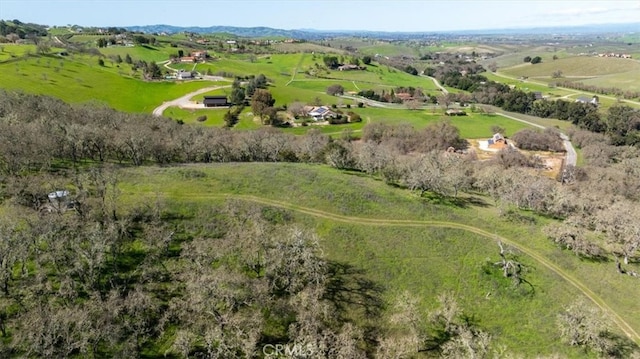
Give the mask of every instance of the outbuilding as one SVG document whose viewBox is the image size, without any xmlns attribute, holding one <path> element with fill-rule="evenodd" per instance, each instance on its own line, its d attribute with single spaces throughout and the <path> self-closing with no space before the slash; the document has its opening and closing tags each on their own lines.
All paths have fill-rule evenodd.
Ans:
<svg viewBox="0 0 640 359">
<path fill-rule="evenodd" d="M 207 107 L 219 107 L 228 106 L 229 104 L 227 101 L 227 97 L 225 96 L 205 96 L 203 102 L 204 106 Z"/>
</svg>

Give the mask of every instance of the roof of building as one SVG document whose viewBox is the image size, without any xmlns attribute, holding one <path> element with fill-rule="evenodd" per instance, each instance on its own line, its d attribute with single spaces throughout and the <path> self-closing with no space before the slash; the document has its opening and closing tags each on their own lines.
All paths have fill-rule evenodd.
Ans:
<svg viewBox="0 0 640 359">
<path fill-rule="evenodd" d="M 48 194 L 48 198 L 50 199 L 54 199 L 63 198 L 69 195 L 69 192 L 66 190 L 58 190 Z"/>
<path fill-rule="evenodd" d="M 221 96 L 205 96 L 203 102 L 203 104 L 227 104 L 227 97 L 223 95 Z"/>
</svg>

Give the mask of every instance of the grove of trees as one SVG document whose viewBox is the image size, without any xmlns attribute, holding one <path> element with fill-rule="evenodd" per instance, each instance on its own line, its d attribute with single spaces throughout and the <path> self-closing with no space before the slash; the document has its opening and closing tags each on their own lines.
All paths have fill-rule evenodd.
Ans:
<svg viewBox="0 0 640 359">
<path fill-rule="evenodd" d="M 178 356 L 230 357 L 255 355 L 266 332 L 290 343 L 323 348 L 318 357 L 390 357 L 425 351 L 446 357 L 486 357 L 492 338 L 485 329 L 465 321 L 452 296 L 441 297 L 441 307 L 419 321 L 404 320 L 426 316 L 417 313 L 410 294 L 402 297 L 377 324 L 375 339 L 364 335 L 365 329 L 340 319 L 344 313 L 325 294 L 333 272 L 329 270 L 333 264 L 320 254 L 318 235 L 287 220 L 286 212 L 271 217 L 268 211 L 234 202 L 198 210 L 192 217 L 176 222 L 181 216 L 157 201 L 142 202 L 126 210 L 118 206 L 118 173 L 112 165 L 177 164 L 199 162 L 264 161 L 312 162 L 365 173 L 394 185 L 456 201 L 464 190 L 486 194 L 506 219 L 516 210 L 532 211 L 559 220 L 544 230 L 551 241 L 581 257 L 610 261 L 611 271 L 635 277 L 640 248 L 635 221 L 640 194 L 639 152 L 634 146 L 608 144 L 603 135 L 581 130 L 568 133 L 584 155 L 585 167 L 567 169 L 562 182 L 539 175 L 540 161 L 513 150 L 504 150 L 489 161 L 478 161 L 452 124 L 440 121 L 418 131 L 411 126 L 376 123 L 365 125 L 360 142 L 347 137 L 333 139 L 315 130 L 299 137 L 268 128 L 250 132 L 182 125 L 170 119 L 122 113 L 94 104 L 69 105 L 49 97 L 0 91 L 0 171 L 3 183 L 2 199 L 14 209 L 0 220 L 0 316 L 1 356 L 66 357 L 136 357 L 168 340 L 165 351 Z M 571 323 L 581 319 L 570 313 L 559 317 L 559 332 L 570 345 L 580 345 L 595 353 L 627 355 L 633 346 L 612 336 L 600 322 L 584 334 L 572 332 Z M 74 187 L 71 212 L 51 204 L 46 194 L 72 182 Z M 379 293 L 371 292 L 364 298 L 351 298 L 359 310 L 380 311 Z M 267 91 L 259 88 L 251 99 L 273 106 Z M 197 171 L 186 169 L 185 176 L 199 176 Z M 513 262 L 511 258 L 503 257 L 503 268 Z M 541 133 L 555 140 L 555 133 Z M 345 288 L 345 295 L 357 295 Z"/>
</svg>

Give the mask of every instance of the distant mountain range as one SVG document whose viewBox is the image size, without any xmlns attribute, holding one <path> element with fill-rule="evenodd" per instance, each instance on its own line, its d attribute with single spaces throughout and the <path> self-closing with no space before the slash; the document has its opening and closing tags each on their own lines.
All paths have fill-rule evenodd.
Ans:
<svg viewBox="0 0 640 359">
<path fill-rule="evenodd" d="M 637 32 L 640 28 L 640 23 L 614 24 L 605 24 L 559 27 L 517 28 L 474 30 L 415 32 L 400 32 L 353 30 L 328 30 L 298 29 L 288 30 L 265 27 L 245 27 L 223 26 L 197 27 L 184 27 L 160 24 L 156 25 L 132 26 L 124 27 L 128 30 L 147 33 L 174 33 L 189 32 L 203 34 L 226 33 L 241 37 L 255 38 L 260 37 L 276 37 L 302 39 L 317 39 L 340 36 L 356 36 L 371 37 L 383 39 L 392 39 L 416 37 L 438 34 L 442 35 L 446 34 L 459 35 L 467 34 L 471 35 L 488 34 L 529 34 L 533 35 L 554 34 L 573 34 L 622 33 Z"/>
</svg>

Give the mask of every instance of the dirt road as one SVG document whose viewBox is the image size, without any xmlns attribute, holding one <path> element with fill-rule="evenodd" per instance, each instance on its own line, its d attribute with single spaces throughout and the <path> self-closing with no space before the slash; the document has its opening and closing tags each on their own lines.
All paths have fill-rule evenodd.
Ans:
<svg viewBox="0 0 640 359">
<path fill-rule="evenodd" d="M 640 335 L 615 311 L 600 297 L 586 285 L 540 254 L 518 242 L 473 226 L 453 222 L 420 220 L 379 219 L 348 216 L 341 215 L 301 206 L 287 202 L 274 200 L 250 195 L 222 194 L 182 193 L 181 198 L 195 197 L 200 199 L 207 198 L 233 198 L 294 211 L 315 217 L 327 219 L 338 222 L 371 226 L 419 227 L 432 228 L 447 228 L 464 230 L 481 236 L 493 241 L 500 241 L 518 250 L 539 263 L 563 279 L 569 284 L 574 287 L 606 313 L 627 336 L 636 342 L 640 342 Z"/>
</svg>

